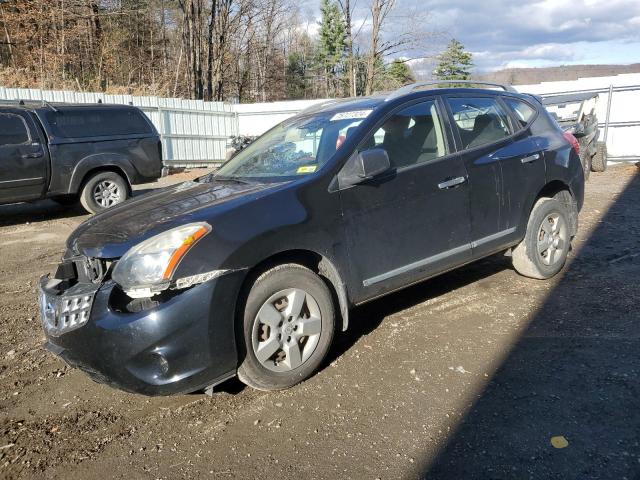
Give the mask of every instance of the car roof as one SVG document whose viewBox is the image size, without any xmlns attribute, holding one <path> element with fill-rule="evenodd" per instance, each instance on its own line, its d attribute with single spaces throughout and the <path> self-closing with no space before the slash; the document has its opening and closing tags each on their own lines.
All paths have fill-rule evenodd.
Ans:
<svg viewBox="0 0 640 480">
<path fill-rule="evenodd" d="M 427 97 L 435 95 L 460 94 L 475 94 L 500 96 L 505 95 L 513 96 L 528 100 L 535 98 L 531 95 L 517 92 L 513 90 L 502 91 L 493 89 L 481 88 L 460 88 L 450 87 L 442 88 L 435 87 L 417 90 L 401 95 L 394 95 L 395 92 L 384 92 L 364 97 L 353 97 L 328 100 L 314 105 L 302 111 L 299 115 L 309 115 L 319 113 L 328 114 L 360 110 L 373 110 L 392 102 L 396 103 L 413 98 L 418 99 L 422 97 Z"/>
</svg>

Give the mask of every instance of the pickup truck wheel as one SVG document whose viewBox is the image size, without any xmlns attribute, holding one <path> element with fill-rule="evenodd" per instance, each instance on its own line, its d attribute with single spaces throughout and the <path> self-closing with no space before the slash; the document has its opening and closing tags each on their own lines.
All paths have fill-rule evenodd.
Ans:
<svg viewBox="0 0 640 480">
<path fill-rule="evenodd" d="M 607 146 L 605 142 L 597 142 L 596 147 L 596 152 L 592 160 L 592 171 L 597 172 L 604 172 L 607 167 L 608 157 Z"/>
<path fill-rule="evenodd" d="M 517 272 L 524 276 L 539 279 L 548 279 L 557 274 L 563 267 L 566 261 L 570 246 L 571 235 L 570 231 L 569 216 L 563 204 L 556 199 L 546 198 L 541 198 L 535 205 L 530 215 L 525 236 L 521 243 L 515 247 L 512 253 L 513 266 Z"/>
<path fill-rule="evenodd" d="M 99 172 L 89 177 L 84 184 L 80 196 L 80 201 L 83 207 L 89 212 L 95 214 L 120 203 L 124 202 L 129 196 L 128 182 L 115 172 L 106 171 L 104 172 Z"/>
<path fill-rule="evenodd" d="M 243 358 L 238 369 L 238 377 L 244 383 L 258 390 L 276 390 L 290 387 L 306 379 L 314 373 L 325 357 L 333 339 L 335 320 L 335 312 L 331 292 L 321 278 L 309 269 L 296 264 L 285 264 L 269 270 L 258 277 L 248 294 L 244 307 L 242 328 L 239 332 L 239 345 Z"/>
</svg>

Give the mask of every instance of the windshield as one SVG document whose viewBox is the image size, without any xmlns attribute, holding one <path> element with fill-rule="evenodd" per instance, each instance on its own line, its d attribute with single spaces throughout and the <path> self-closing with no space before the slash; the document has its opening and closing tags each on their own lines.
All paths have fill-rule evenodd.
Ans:
<svg viewBox="0 0 640 480">
<path fill-rule="evenodd" d="M 370 114 L 372 110 L 361 110 L 361 111 L 318 113 L 309 116 L 295 117 L 282 123 L 266 133 L 221 167 L 215 177 L 249 178 L 290 177 L 309 175 L 318 171 L 356 130 L 362 121 Z"/>
</svg>

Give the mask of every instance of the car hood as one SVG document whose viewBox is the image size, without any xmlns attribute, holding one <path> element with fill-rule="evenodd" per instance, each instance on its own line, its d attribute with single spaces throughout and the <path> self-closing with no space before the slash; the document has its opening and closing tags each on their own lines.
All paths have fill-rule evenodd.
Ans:
<svg viewBox="0 0 640 480">
<path fill-rule="evenodd" d="M 173 227 L 196 221 L 206 221 L 216 214 L 214 210 L 228 208 L 236 201 L 245 201 L 267 189 L 274 188 L 283 183 L 266 183 L 227 181 L 220 181 L 211 176 L 206 176 L 199 179 L 156 190 L 96 215 L 83 223 L 72 233 L 67 242 L 67 246 L 71 254 L 76 255 L 80 254 L 95 258 L 119 258 L 132 246 L 149 237 Z"/>
</svg>

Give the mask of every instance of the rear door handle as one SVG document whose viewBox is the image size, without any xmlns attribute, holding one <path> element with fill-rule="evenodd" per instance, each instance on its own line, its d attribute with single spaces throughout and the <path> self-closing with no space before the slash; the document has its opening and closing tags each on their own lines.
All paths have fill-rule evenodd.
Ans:
<svg viewBox="0 0 640 480">
<path fill-rule="evenodd" d="M 444 190 L 444 189 L 448 189 L 459 185 L 465 182 L 466 182 L 466 177 L 462 176 L 461 177 L 457 177 L 450 179 L 445 180 L 441 182 L 438 184 L 438 188 Z"/>
<path fill-rule="evenodd" d="M 533 162 L 541 158 L 539 153 L 537 153 L 522 158 L 521 161 L 524 164 Z"/>
</svg>

